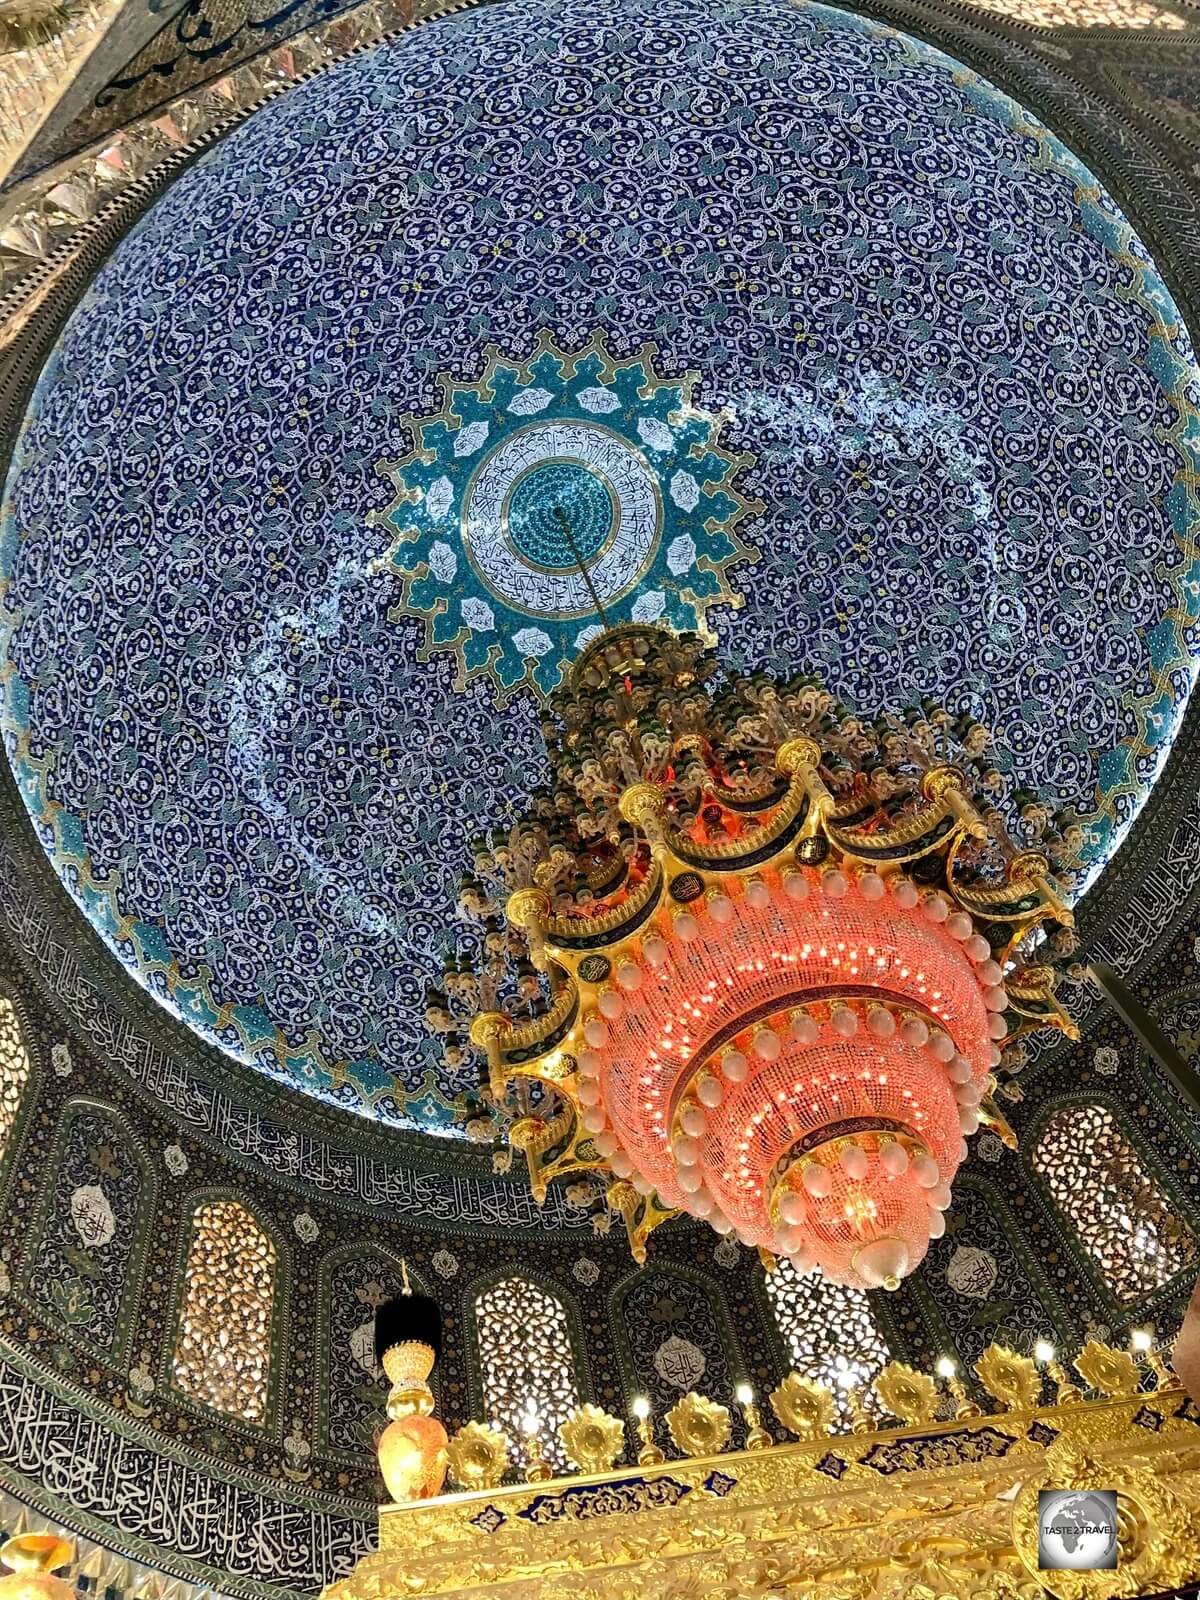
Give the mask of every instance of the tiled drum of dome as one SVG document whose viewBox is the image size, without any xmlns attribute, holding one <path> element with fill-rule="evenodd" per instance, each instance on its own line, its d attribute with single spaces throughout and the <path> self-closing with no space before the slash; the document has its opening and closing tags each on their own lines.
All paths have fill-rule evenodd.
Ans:
<svg viewBox="0 0 1200 1600">
<path fill-rule="evenodd" d="M 1153 782 L 1192 684 L 1199 586 L 1193 537 L 1196 379 L 1186 331 L 1145 251 L 1092 175 L 1012 102 L 930 48 L 861 18 L 782 0 L 511 0 L 422 26 L 277 99 L 176 181 L 101 270 L 43 372 L 8 480 L 3 526 L 3 726 L 8 755 L 41 840 L 75 899 L 130 971 L 205 1038 L 286 1083 L 386 1120 L 451 1129 L 474 1071 L 443 1071 L 420 1024 L 422 990 L 441 967 L 457 881 L 483 819 L 517 816 L 539 778 L 538 700 L 600 619 L 562 545 L 561 499 L 587 575 L 628 535 L 605 606 L 713 629 L 726 661 L 743 667 L 801 657 L 852 705 L 900 707 L 927 692 L 998 727 L 1012 772 L 1085 818 L 1092 870 L 1109 858 Z M 645 376 L 614 409 L 522 467 L 534 427 L 580 420 L 569 361 L 590 346 Z M 479 413 L 445 415 L 446 487 L 404 476 L 425 425 L 469 394 Z M 461 514 L 490 461 L 509 536 Z M 653 385 L 677 388 L 681 405 L 654 411 Z M 603 429 L 610 466 L 585 460 Z M 680 437 L 687 401 L 705 432 Z M 725 463 L 695 472 L 694 447 Z M 558 606 L 528 584 L 558 584 Z M 548 349 L 566 364 L 532 372 Z"/>
</svg>

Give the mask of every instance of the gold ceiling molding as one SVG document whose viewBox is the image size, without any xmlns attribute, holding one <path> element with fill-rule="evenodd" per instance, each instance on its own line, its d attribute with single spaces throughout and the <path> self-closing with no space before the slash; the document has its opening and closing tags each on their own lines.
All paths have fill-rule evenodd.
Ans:
<svg viewBox="0 0 1200 1600">
<path fill-rule="evenodd" d="M 706 1600 L 770 1595 L 805 1600 L 1029 1600 L 1048 1590 L 1072 1600 L 1106 1600 L 1118 1594 L 1163 1592 L 1200 1576 L 1200 1412 L 1175 1387 L 1163 1392 L 1059 1406 L 1007 1410 L 999 1416 L 802 1441 L 796 1444 L 455 1495 L 380 1510 L 380 1549 L 323 1594 L 323 1600 L 400 1600 L 400 1596 L 470 1593 L 474 1600 Z M 1119 1491 L 1119 1569 L 1115 1572 L 1038 1572 L 1036 1541 L 1039 1488 Z"/>
</svg>

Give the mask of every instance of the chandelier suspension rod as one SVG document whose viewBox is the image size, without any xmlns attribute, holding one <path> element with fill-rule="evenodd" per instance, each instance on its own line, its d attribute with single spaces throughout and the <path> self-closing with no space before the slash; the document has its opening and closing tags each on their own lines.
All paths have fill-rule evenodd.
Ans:
<svg viewBox="0 0 1200 1600">
<path fill-rule="evenodd" d="M 561 529 L 586 587 L 604 628 L 607 630 L 610 625 L 603 605 L 583 561 L 574 537 L 566 511 L 562 506 L 555 506 L 553 514 Z"/>
</svg>

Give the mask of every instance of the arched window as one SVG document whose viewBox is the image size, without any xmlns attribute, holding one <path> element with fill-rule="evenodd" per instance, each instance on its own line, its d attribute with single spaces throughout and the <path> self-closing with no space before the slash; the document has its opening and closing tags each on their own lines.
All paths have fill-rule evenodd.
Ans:
<svg viewBox="0 0 1200 1600">
<path fill-rule="evenodd" d="M 1032 1163 L 1059 1208 L 1098 1267 L 1103 1280 L 1118 1301 L 1131 1301 L 1156 1290 L 1197 1260 L 1196 1237 L 1187 1223 L 1173 1212 L 1169 1201 L 1118 1127 L 1112 1113 L 1102 1105 L 1068 1106 L 1059 1109 L 1047 1122 L 1033 1150 Z"/>
<path fill-rule="evenodd" d="M 172 1367 L 173 1382 L 181 1392 L 214 1409 L 254 1424 L 265 1421 L 268 1405 L 276 1250 L 272 1241 L 244 1206 L 231 1199 L 210 1199 L 195 1209 L 185 1271 L 182 1307 Z"/>
<path fill-rule="evenodd" d="M 559 1427 L 579 1403 L 569 1322 L 566 1309 L 553 1293 L 521 1277 L 509 1275 L 482 1291 L 475 1301 L 475 1323 L 485 1419 L 493 1422 L 507 1433 L 514 1456 L 519 1456 L 523 1446 L 521 1419 L 533 1404 L 539 1420 L 539 1438 L 545 1458 L 559 1468 L 567 1465 L 557 1437 Z"/>
<path fill-rule="evenodd" d="M 842 1421 L 850 1421 L 845 1401 L 845 1385 L 863 1388 L 866 1407 L 875 1412 L 880 1407 L 868 1385 L 890 1358 L 888 1346 L 876 1322 L 869 1297 L 864 1291 L 832 1284 L 818 1273 L 801 1275 L 785 1257 L 780 1259 L 774 1272 L 766 1277 L 766 1290 L 776 1323 L 788 1349 L 792 1368 L 802 1378 L 828 1386 L 834 1393 Z"/>
<path fill-rule="evenodd" d="M 30 1062 L 15 1009 L 9 999 L 0 995 L 0 1157 L 2 1157 L 10 1135 L 15 1126 L 22 1098 L 30 1077 Z"/>
</svg>

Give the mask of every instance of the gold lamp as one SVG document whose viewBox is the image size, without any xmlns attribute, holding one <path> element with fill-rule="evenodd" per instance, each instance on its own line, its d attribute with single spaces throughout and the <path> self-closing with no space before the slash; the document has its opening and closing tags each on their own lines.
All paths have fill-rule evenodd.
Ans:
<svg viewBox="0 0 1200 1600">
<path fill-rule="evenodd" d="M 378 1440 L 377 1452 L 382 1475 L 392 1502 L 397 1503 L 436 1497 L 442 1489 L 448 1467 L 448 1436 L 442 1423 L 432 1416 L 434 1400 L 428 1381 L 441 1349 L 441 1317 L 435 1300 L 412 1292 L 406 1267 L 402 1268 L 404 1293 L 378 1307 L 375 1316 L 375 1353 L 392 1385 L 387 1404 L 389 1423 Z"/>
<path fill-rule="evenodd" d="M 0 1576 L 0 1600 L 74 1600 L 75 1592 L 71 1583 L 55 1574 L 74 1559 L 74 1549 L 70 1542 L 53 1534 L 26 1533 L 12 1538 L 0 1547 L 0 1559 L 10 1570 Z"/>
</svg>

